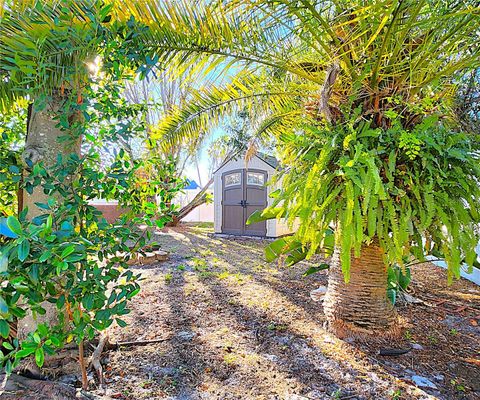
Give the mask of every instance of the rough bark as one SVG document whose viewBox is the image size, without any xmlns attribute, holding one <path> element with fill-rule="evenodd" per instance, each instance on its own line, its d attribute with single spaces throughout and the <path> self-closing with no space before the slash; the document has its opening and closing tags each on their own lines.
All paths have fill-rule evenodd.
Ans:
<svg viewBox="0 0 480 400">
<path fill-rule="evenodd" d="M 80 154 L 80 140 L 73 141 L 58 141 L 60 137 L 68 133 L 56 127 L 59 121 L 55 119 L 61 109 L 63 99 L 59 96 L 53 96 L 53 98 L 42 111 L 37 111 L 33 108 L 29 115 L 25 150 L 22 156 L 25 163 L 28 159 L 33 165 L 42 161 L 45 167 L 53 166 L 56 162 L 59 154 L 65 157 L 72 153 Z M 42 316 L 38 315 L 37 319 L 34 319 L 31 313 L 27 313 L 26 317 L 22 319 L 18 322 L 18 337 L 22 339 L 35 329 L 38 323 L 56 324 L 58 316 L 56 306 L 44 301 L 42 307 L 46 310 L 46 314 Z M 23 207 L 28 207 L 28 212 L 27 217 L 31 219 L 37 216 L 45 213 L 45 211 L 35 205 L 35 203 L 45 203 L 49 200 L 49 195 L 45 194 L 42 185 L 35 187 L 32 194 L 24 192 L 23 197 Z"/>
<path fill-rule="evenodd" d="M 335 62 L 327 69 L 326 74 L 325 80 L 320 93 L 319 104 L 319 111 L 324 114 L 325 119 L 330 123 L 332 122 L 332 114 L 329 107 L 328 102 L 331 96 L 332 90 L 338 74 L 340 70 L 339 64 Z"/>
<path fill-rule="evenodd" d="M 399 331 L 396 312 L 387 297 L 387 271 L 383 259 L 383 252 L 377 241 L 369 245 L 364 245 L 361 250 L 361 255 L 358 259 L 352 255 L 349 284 L 345 283 L 339 255 L 339 249 L 335 250 L 332 258 L 329 273 L 328 287 L 323 303 L 324 311 L 328 325 L 328 329 L 339 337 L 386 336 L 396 336 Z"/>
</svg>

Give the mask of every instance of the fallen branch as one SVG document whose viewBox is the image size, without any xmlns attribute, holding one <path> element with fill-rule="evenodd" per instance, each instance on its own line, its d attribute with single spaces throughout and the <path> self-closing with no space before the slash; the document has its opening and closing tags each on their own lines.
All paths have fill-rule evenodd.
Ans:
<svg viewBox="0 0 480 400">
<path fill-rule="evenodd" d="M 107 345 L 107 349 L 112 350 L 116 350 L 120 348 L 120 347 L 124 347 L 141 346 L 150 344 L 161 343 L 166 341 L 170 339 L 171 338 L 163 338 L 161 339 L 144 340 L 140 341 L 128 341 L 112 343 L 108 343 Z"/>
<path fill-rule="evenodd" d="M 207 202 L 208 189 L 212 184 L 215 178 L 211 177 L 211 179 L 207 183 L 195 196 L 190 202 L 179 210 L 177 214 L 173 218 L 172 222 L 167 225 L 171 226 L 175 226 L 186 216 L 192 211 L 196 208 L 203 204 Z"/>
<path fill-rule="evenodd" d="M 409 349 L 380 349 L 378 354 L 381 356 L 398 356 L 403 355 L 411 351 L 411 348 L 407 348 Z"/>
</svg>

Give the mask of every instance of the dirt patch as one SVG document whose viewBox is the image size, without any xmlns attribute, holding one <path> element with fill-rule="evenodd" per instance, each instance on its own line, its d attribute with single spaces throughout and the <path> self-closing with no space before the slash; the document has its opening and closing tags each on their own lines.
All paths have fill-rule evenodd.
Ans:
<svg viewBox="0 0 480 400">
<path fill-rule="evenodd" d="M 121 341 L 165 338 L 163 342 L 152 345 L 120 349 L 107 354 L 107 382 L 110 394 L 123 399 L 282 399 L 296 400 L 315 399 L 475 399 L 480 395 L 480 373 L 475 361 L 479 359 L 479 342 L 480 294 L 477 286 L 463 280 L 447 287 L 445 271 L 431 265 L 417 265 L 413 271 L 413 294 L 424 303 L 400 307 L 399 312 L 407 328 L 404 337 L 396 343 L 370 345 L 363 343 L 350 343 L 336 339 L 324 331 L 322 306 L 309 298 L 309 291 L 326 282 L 326 273 L 321 273 L 305 278 L 301 275 L 312 263 L 304 262 L 288 269 L 264 262 L 263 249 L 266 242 L 246 239 L 230 239 L 210 237 L 208 227 L 180 227 L 157 233 L 156 239 L 171 256 L 168 261 L 137 268 L 144 276 L 141 293 L 131 301 L 132 312 L 126 319 L 130 326 L 124 329 L 114 328 L 111 333 L 112 340 Z M 395 357 L 378 356 L 379 347 L 408 348 L 413 344 L 415 348 L 407 354 Z M 425 378 L 436 388 L 418 388 L 413 385 L 414 376 Z"/>
</svg>

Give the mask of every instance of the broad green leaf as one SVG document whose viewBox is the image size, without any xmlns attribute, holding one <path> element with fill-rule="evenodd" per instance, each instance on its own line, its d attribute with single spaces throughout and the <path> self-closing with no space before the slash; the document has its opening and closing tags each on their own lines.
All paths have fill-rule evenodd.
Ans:
<svg viewBox="0 0 480 400">
<path fill-rule="evenodd" d="M 3 347 L 8 350 L 14 350 L 14 348 L 11 343 L 10 343 L 6 341 L 5 340 L 2 344 Z"/>
<path fill-rule="evenodd" d="M 66 302 L 65 295 L 63 294 L 59 296 L 56 302 L 56 305 L 58 309 L 62 309 Z"/>
<path fill-rule="evenodd" d="M 246 224 L 249 225 L 255 223 L 260 222 L 271 219 L 280 218 L 285 215 L 284 214 L 284 209 L 280 207 L 277 208 L 254 211 L 248 218 Z"/>
<path fill-rule="evenodd" d="M 9 324 L 4 318 L 0 319 L 0 336 L 1 336 L 6 339 L 8 338 L 10 332 L 10 328 Z"/>
<path fill-rule="evenodd" d="M 75 246 L 76 245 L 72 244 L 68 246 L 62 251 L 60 258 L 61 257 L 63 259 L 67 257 L 68 255 L 72 254 L 75 250 Z"/>
<path fill-rule="evenodd" d="M 35 347 L 31 348 L 32 347 L 27 348 L 23 348 L 16 353 L 15 356 L 16 359 L 21 359 L 27 357 L 32 354 L 36 351 L 36 344 Z"/>
<path fill-rule="evenodd" d="M 116 299 L 117 297 L 116 292 L 112 291 L 112 292 L 109 297 L 107 303 L 107 305 L 111 305 Z"/>
<path fill-rule="evenodd" d="M 42 367 L 44 363 L 45 356 L 43 347 L 40 347 L 36 349 L 35 354 L 35 359 L 37 366 Z"/>
<path fill-rule="evenodd" d="M 10 229 L 13 232 L 18 235 L 21 235 L 23 232 L 21 225 L 17 218 L 14 216 L 9 216 L 7 219 L 7 225 Z"/>
<path fill-rule="evenodd" d="M 50 257 L 51 259 L 52 254 L 51 250 L 49 250 L 45 251 L 39 258 L 39 261 L 42 262 L 43 262 L 49 259 Z"/>
<path fill-rule="evenodd" d="M 48 327 L 44 324 L 39 324 L 37 327 L 38 332 L 44 337 L 46 337 L 48 334 Z"/>
<path fill-rule="evenodd" d="M 7 253 L 0 252 L 0 273 L 7 271 L 8 269 L 9 262 Z"/>
<path fill-rule="evenodd" d="M 50 206 L 46 203 L 44 203 L 36 202 L 35 205 L 39 208 L 45 210 L 50 210 Z"/>
<path fill-rule="evenodd" d="M 394 306 L 396 302 L 397 292 L 395 289 L 388 289 L 387 292 L 387 296 L 390 301 Z"/>
<path fill-rule="evenodd" d="M 89 293 L 84 296 L 82 300 L 82 305 L 84 306 L 85 310 L 89 311 L 92 310 L 94 301 L 94 295 Z"/>
<path fill-rule="evenodd" d="M 47 229 L 51 229 L 52 228 L 53 220 L 52 216 L 53 215 L 49 214 L 46 221 L 46 227 Z"/>
<path fill-rule="evenodd" d="M 29 255 L 30 251 L 30 242 L 26 239 L 22 241 L 22 243 L 17 247 L 18 258 L 21 262 L 25 261 Z"/>
<path fill-rule="evenodd" d="M 127 326 L 127 323 L 121 319 L 117 318 L 115 319 L 117 323 L 121 328 L 122 326 L 122 328 Z"/>
<path fill-rule="evenodd" d="M 0 297 L 0 314 L 6 316 L 8 315 L 9 309 L 8 305 L 5 300 L 1 295 Z"/>
<path fill-rule="evenodd" d="M 13 369 L 13 364 L 11 359 L 8 359 L 6 363 L 5 364 L 5 371 L 7 375 L 10 375 L 12 373 Z"/>
<path fill-rule="evenodd" d="M 306 277 L 307 276 L 311 275 L 318 272 L 329 268 L 329 264 L 323 263 L 318 266 L 314 267 L 311 267 L 304 272 L 302 276 Z"/>
<path fill-rule="evenodd" d="M 41 343 L 41 339 L 38 333 L 36 331 L 33 335 L 34 341 L 35 343 L 39 344 Z"/>
<path fill-rule="evenodd" d="M 127 295 L 127 299 L 130 299 L 137 295 L 140 291 L 142 289 L 138 288 L 134 290 L 128 294 Z"/>
<path fill-rule="evenodd" d="M 266 260 L 267 262 L 271 262 L 277 258 L 282 254 L 282 250 L 286 247 L 287 243 L 286 239 L 284 238 L 280 238 L 271 243 L 265 248 L 265 252 Z"/>
<path fill-rule="evenodd" d="M 288 255 L 285 260 L 285 262 L 286 266 L 290 267 L 303 260 L 307 257 L 308 253 L 307 251 L 304 251 L 300 249 L 293 249 Z"/>
</svg>

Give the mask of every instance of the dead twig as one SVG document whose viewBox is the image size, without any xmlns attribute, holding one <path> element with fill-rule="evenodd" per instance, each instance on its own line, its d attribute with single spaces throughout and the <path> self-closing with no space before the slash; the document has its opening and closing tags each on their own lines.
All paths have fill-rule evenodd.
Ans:
<svg viewBox="0 0 480 400">
<path fill-rule="evenodd" d="M 79 343 L 78 347 L 79 355 L 79 362 L 81 370 L 82 380 L 82 388 L 83 390 L 87 390 L 88 386 L 88 380 L 85 362 L 84 355 L 84 344 L 83 340 Z"/>
<path fill-rule="evenodd" d="M 141 346 L 150 344 L 161 343 L 166 341 L 170 339 L 171 338 L 163 338 L 159 339 L 146 340 L 136 341 L 128 341 L 112 343 L 108 343 L 107 349 L 112 350 L 116 350 L 120 348 L 120 347 L 124 347 Z"/>
<path fill-rule="evenodd" d="M 409 349 L 380 349 L 378 354 L 381 356 L 398 356 L 403 355 L 411 351 L 411 348 L 407 348 Z"/>
</svg>

